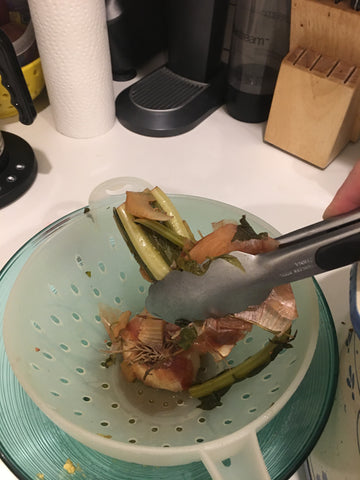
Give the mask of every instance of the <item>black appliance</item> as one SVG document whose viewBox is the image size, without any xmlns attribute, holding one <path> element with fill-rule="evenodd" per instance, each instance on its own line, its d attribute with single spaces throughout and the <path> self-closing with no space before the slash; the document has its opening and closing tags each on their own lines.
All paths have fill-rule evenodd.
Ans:
<svg viewBox="0 0 360 480">
<path fill-rule="evenodd" d="M 33 150 L 25 140 L 18 136 L 8 132 L 0 132 L 0 208 L 5 206 L 12 202 L 22 195 L 31 186 L 35 179 L 37 174 L 37 164 Z M 0 66 L 1 82 L 8 91 L 11 97 L 12 104 L 17 108 L 19 115 L 19 121 L 24 124 L 28 125 L 32 123 L 37 115 L 12 43 L 4 32 L 0 28 Z"/>
<path fill-rule="evenodd" d="M 108 32 L 113 78 L 116 81 L 125 81 L 135 77 L 139 68 L 156 54 L 166 48 L 167 41 L 166 32 L 166 15 L 165 10 L 166 0 L 105 0 Z"/>
<path fill-rule="evenodd" d="M 116 115 L 121 124 L 130 130 L 143 135 L 163 137 L 181 134 L 193 128 L 224 103 L 224 96 L 226 76 L 226 66 L 222 64 L 221 59 L 228 8 L 228 0 L 166 0 L 166 14 L 168 50 L 168 63 L 164 65 L 121 92 L 116 99 Z"/>
</svg>

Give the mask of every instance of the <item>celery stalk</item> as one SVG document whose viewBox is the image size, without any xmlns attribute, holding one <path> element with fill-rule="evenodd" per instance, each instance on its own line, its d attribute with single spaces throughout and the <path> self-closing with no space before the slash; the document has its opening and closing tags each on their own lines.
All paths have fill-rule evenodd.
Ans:
<svg viewBox="0 0 360 480">
<path fill-rule="evenodd" d="M 204 382 L 190 387 L 189 392 L 190 396 L 197 398 L 202 398 L 206 396 L 230 386 L 235 383 L 256 374 L 268 365 L 277 355 L 283 348 L 289 348 L 289 332 L 281 336 L 275 336 L 260 350 L 253 355 L 249 357 L 240 364 L 221 373 L 215 377 Z"/>
<path fill-rule="evenodd" d="M 160 280 L 166 276 L 171 271 L 170 267 L 166 262 L 160 253 L 152 243 L 140 225 L 139 225 L 134 221 L 134 217 L 126 212 L 125 205 L 124 203 L 115 209 L 117 215 L 134 249 L 137 253 L 137 255 L 145 265 L 152 276 L 155 280 Z"/>
<path fill-rule="evenodd" d="M 184 223 L 184 222 L 177 210 L 169 198 L 159 187 L 155 187 L 150 191 L 163 211 L 167 214 L 172 217 L 171 219 L 166 222 L 177 234 L 189 239 L 193 242 L 195 240 L 191 232 Z"/>
<path fill-rule="evenodd" d="M 167 226 L 157 221 L 153 220 L 136 218 L 135 223 L 142 225 L 157 233 L 168 240 L 175 245 L 180 247 L 184 247 L 187 241 L 187 239 L 180 235 L 175 232 Z"/>
</svg>

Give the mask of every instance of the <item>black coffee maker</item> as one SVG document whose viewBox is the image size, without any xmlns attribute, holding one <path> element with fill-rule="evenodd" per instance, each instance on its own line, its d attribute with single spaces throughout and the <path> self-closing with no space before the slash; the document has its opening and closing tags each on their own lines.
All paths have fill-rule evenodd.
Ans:
<svg viewBox="0 0 360 480">
<path fill-rule="evenodd" d="M 37 173 L 37 164 L 33 150 L 29 144 L 19 136 L 6 132 L 0 132 L 0 208 L 5 206 L 12 202 L 22 195 L 32 185 Z M 0 69 L 1 81 L 3 85 L 9 92 L 13 106 L 18 110 L 20 122 L 27 125 L 31 124 L 37 115 L 21 69 L 16 56 L 15 51 L 11 42 L 5 33 L 0 28 Z"/>
<path fill-rule="evenodd" d="M 159 137 L 178 135 L 195 127 L 224 102 L 226 67 L 222 64 L 221 59 L 228 8 L 228 0 L 167 0 L 165 4 L 167 29 L 168 63 L 141 79 L 120 93 L 116 100 L 116 112 L 118 120 L 128 129 L 143 135 Z"/>
</svg>

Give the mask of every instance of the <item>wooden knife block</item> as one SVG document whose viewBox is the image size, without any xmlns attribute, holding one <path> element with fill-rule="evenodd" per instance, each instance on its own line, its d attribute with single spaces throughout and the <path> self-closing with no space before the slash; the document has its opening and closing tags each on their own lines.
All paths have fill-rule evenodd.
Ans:
<svg viewBox="0 0 360 480">
<path fill-rule="evenodd" d="M 264 139 L 268 142 L 296 156 L 321 168 L 325 168 L 341 151 L 349 141 L 356 142 L 360 136 L 360 13 L 352 9 L 347 1 L 336 4 L 329 0 L 294 0 L 292 6 L 290 52 L 282 62 L 277 81 Z"/>
</svg>

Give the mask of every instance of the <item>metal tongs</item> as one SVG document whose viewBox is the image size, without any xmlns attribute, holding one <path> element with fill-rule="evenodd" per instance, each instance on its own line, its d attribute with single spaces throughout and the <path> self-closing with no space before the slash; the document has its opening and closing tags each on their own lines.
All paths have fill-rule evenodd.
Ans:
<svg viewBox="0 0 360 480">
<path fill-rule="evenodd" d="M 230 253 L 239 260 L 243 269 L 236 266 L 221 258 L 214 260 L 205 274 L 199 276 L 188 272 L 172 271 L 162 280 L 151 285 L 145 306 L 151 313 L 171 322 L 181 319 L 194 320 L 203 320 L 212 315 L 219 316 L 246 310 L 250 306 L 258 305 L 266 299 L 273 287 L 283 284 L 296 281 L 348 265 L 360 260 L 360 208 L 351 212 L 319 222 L 278 237 L 279 248 L 271 252 L 254 255 L 236 251 Z"/>
</svg>

